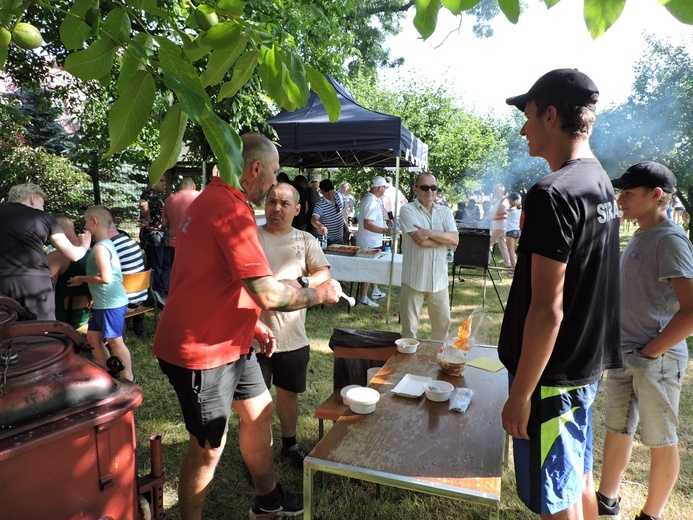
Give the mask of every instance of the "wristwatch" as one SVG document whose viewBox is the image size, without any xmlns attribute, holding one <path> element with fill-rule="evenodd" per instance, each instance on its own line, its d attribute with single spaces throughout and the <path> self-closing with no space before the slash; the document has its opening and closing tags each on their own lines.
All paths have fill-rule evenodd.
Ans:
<svg viewBox="0 0 693 520">
<path fill-rule="evenodd" d="M 308 288 L 309 286 L 309 280 L 307 277 L 303 276 L 299 276 L 297 279 L 298 282 L 302 288 Z"/>
</svg>

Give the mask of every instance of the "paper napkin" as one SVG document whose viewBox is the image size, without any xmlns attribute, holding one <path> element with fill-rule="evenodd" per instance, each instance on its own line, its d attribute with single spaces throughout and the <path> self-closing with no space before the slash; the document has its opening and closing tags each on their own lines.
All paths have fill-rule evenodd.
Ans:
<svg viewBox="0 0 693 520">
<path fill-rule="evenodd" d="M 488 371 L 492 372 L 496 372 L 504 368 L 504 365 L 498 360 L 488 358 L 484 357 L 480 357 L 468 362 L 467 365 L 482 369 Z"/>
</svg>

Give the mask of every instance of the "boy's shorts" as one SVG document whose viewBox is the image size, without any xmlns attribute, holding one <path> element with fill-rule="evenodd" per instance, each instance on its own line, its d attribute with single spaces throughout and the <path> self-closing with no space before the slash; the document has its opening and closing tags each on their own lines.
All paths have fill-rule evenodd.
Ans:
<svg viewBox="0 0 693 520">
<path fill-rule="evenodd" d="M 273 381 L 276 387 L 290 392 L 297 393 L 303 393 L 306 389 L 307 368 L 310 357 L 310 347 L 306 346 L 293 351 L 283 352 L 276 352 L 270 358 L 262 354 L 257 354 L 257 358 L 266 384 L 269 390 Z"/>
<path fill-rule="evenodd" d="M 656 359 L 645 358 L 637 350 L 623 354 L 623 368 L 608 370 L 606 379 L 607 403 L 605 424 L 608 430 L 614 433 L 633 436 L 641 416 L 641 439 L 643 444 L 650 448 L 671 446 L 677 444 L 678 411 L 681 388 L 687 362 L 687 356 L 683 354 L 668 352 Z"/>
<path fill-rule="evenodd" d="M 123 336 L 125 323 L 125 316 L 127 305 L 122 307 L 111 309 L 92 309 L 88 324 L 88 331 L 96 331 L 101 332 L 104 339 L 118 338 Z"/>
<path fill-rule="evenodd" d="M 581 500 L 584 476 L 592 471 L 593 457 L 592 406 L 601 383 L 597 382 L 589 385 L 574 387 L 537 387 L 531 398 L 531 408 L 528 431 L 531 440 L 513 439 L 514 461 L 518 495 L 527 507 L 536 514 L 553 514 L 566 509 Z"/>
<path fill-rule="evenodd" d="M 176 366 L 159 359 L 159 363 L 163 373 L 167 376 L 177 394 L 188 433 L 196 437 L 200 446 L 204 447 L 207 441 L 212 448 L 218 448 L 228 429 L 228 421 L 231 411 L 233 400 L 252 399 L 267 391 L 255 354 L 251 352 L 235 361 L 215 368 L 204 370 L 194 370 Z"/>
</svg>

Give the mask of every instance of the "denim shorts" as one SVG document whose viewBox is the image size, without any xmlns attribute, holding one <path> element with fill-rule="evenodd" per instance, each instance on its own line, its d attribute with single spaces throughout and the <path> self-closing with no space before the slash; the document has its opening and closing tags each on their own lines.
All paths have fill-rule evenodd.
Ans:
<svg viewBox="0 0 693 520">
<path fill-rule="evenodd" d="M 648 359 L 637 350 L 623 354 L 623 368 L 608 370 L 606 378 L 607 403 L 605 427 L 613 433 L 633 436 L 641 417 L 641 440 L 644 445 L 650 448 L 671 446 L 677 443 L 678 410 L 680 394 L 687 361 L 687 355 L 668 352 L 656 359 Z"/>
</svg>

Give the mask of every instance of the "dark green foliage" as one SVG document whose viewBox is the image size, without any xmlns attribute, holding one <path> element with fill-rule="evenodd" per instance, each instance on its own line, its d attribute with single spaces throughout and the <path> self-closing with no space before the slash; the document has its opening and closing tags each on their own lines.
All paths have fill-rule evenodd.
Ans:
<svg viewBox="0 0 693 520">
<path fill-rule="evenodd" d="M 21 129 L 24 142 L 33 147 L 41 146 L 45 148 L 47 152 L 58 155 L 64 155 L 74 149 L 74 141 L 63 125 L 68 123 L 69 116 L 64 115 L 63 108 L 59 103 L 53 91 L 41 89 L 37 87 L 30 87 L 15 93 L 4 94 L 7 103 L 0 106 L 0 111 L 5 111 L 8 119 L 18 118 L 17 129 Z"/>
<path fill-rule="evenodd" d="M 87 206 L 94 204 L 90 196 L 83 188 L 91 182 L 87 174 L 76 169 L 67 159 L 53 155 L 41 148 L 33 148 L 26 146 L 15 146 L 0 158 L 0 201 L 5 201 L 10 188 L 14 185 L 29 182 L 39 185 L 47 193 L 46 211 L 67 213 L 76 220 L 80 218 Z"/>
</svg>

